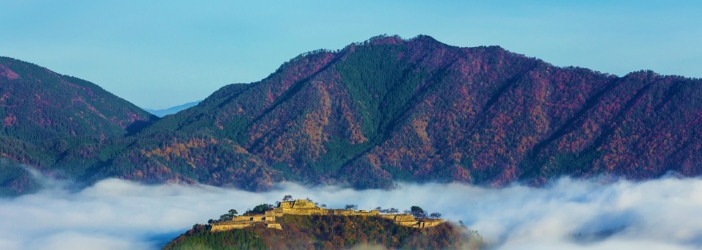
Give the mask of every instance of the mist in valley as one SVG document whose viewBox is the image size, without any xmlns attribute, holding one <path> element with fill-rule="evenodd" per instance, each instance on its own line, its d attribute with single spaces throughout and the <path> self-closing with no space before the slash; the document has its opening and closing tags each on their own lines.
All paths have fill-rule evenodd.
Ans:
<svg viewBox="0 0 702 250">
<path fill-rule="evenodd" d="M 416 205 L 427 211 L 441 213 L 445 219 L 456 223 L 460 220 L 472 230 L 477 230 L 491 249 L 696 249 L 702 247 L 702 219 L 698 216 L 702 208 L 702 179 L 666 177 L 660 179 L 640 182 L 602 178 L 586 180 L 564 178 L 551 182 L 547 187 L 535 188 L 517 184 L 499 189 L 481 187 L 462 184 L 402 184 L 396 190 L 357 190 L 335 186 L 322 186 L 308 187 L 292 183 L 281 183 L 272 191 L 260 193 L 202 185 L 146 185 L 118 179 L 108 179 L 75 191 L 68 182 L 41 177 L 45 187 L 37 193 L 0 200 L 0 249 L 157 249 L 198 223 L 203 224 L 233 208 L 241 212 L 263 203 L 273 203 L 290 194 L 297 199 L 308 198 L 332 208 L 341 208 L 348 204 L 357 204 L 359 209 L 396 208 L 402 211 Z"/>
</svg>

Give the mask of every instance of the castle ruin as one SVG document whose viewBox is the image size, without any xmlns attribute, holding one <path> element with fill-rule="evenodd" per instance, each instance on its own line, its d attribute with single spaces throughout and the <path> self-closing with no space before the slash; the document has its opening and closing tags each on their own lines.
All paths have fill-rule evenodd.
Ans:
<svg viewBox="0 0 702 250">
<path fill-rule="evenodd" d="M 382 214 L 377 210 L 366 211 L 364 210 L 342 209 L 327 209 L 318 207 L 311 201 L 298 199 L 293 201 L 281 201 L 277 207 L 266 211 L 262 214 L 244 215 L 234 217 L 230 220 L 211 224 L 211 231 L 214 232 L 245 228 L 257 224 L 261 224 L 271 228 L 282 230 L 281 225 L 276 222 L 276 217 L 281 217 L 286 214 L 291 215 L 324 215 L 347 216 L 373 216 L 391 220 L 395 223 L 402 226 L 417 228 L 427 228 L 436 226 L 446 222 L 442 219 L 431 219 L 425 218 L 417 219 L 411 214 Z"/>
</svg>

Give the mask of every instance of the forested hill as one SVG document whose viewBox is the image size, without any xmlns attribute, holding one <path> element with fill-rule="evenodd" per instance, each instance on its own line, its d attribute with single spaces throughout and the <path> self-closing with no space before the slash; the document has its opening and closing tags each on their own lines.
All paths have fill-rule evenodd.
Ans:
<svg viewBox="0 0 702 250">
<path fill-rule="evenodd" d="M 397 225 L 390 220 L 377 217 L 351 216 L 324 216 L 286 215 L 278 219 L 284 230 L 271 229 L 263 225 L 256 225 L 248 228 L 219 232 L 211 232 L 206 225 L 195 225 L 193 228 L 164 246 L 163 250 L 211 249 L 215 250 L 236 249 L 357 249 L 355 247 L 375 249 L 478 249 L 484 244 L 478 234 L 450 223 L 446 223 L 430 228 L 413 228 Z"/>
<path fill-rule="evenodd" d="M 162 249 L 167 250 L 204 249 L 355 249 L 464 249 L 476 250 L 486 246 L 477 231 L 469 230 L 460 220 L 458 224 L 443 221 L 432 226 L 420 226 L 419 221 L 409 222 L 397 217 L 408 218 L 421 217 L 423 221 L 429 220 L 424 210 L 415 205 L 403 214 L 389 214 L 385 212 L 381 215 L 375 210 L 375 215 L 366 211 L 356 211 L 353 207 L 345 209 L 332 209 L 337 212 L 348 212 L 341 214 L 334 214 L 327 211 L 322 214 L 305 214 L 306 208 L 286 208 L 290 210 L 298 210 L 298 213 L 284 213 L 282 209 L 271 218 L 271 210 L 279 209 L 270 204 L 262 204 L 237 217 L 237 210 L 232 209 L 217 220 L 210 220 L 207 225 L 195 224 L 193 228 L 169 242 Z M 214 229 L 219 222 L 228 225 L 244 225 L 223 230 Z M 436 218 L 441 217 L 437 212 Z M 348 213 L 360 213 L 354 215 Z"/>
<path fill-rule="evenodd" d="M 61 75 L 40 66 L 5 57 L 0 57 L 0 117 L 4 118 L 2 123 L 4 135 L 32 142 L 38 142 L 75 136 L 88 136 L 111 137 L 138 131 L 137 127 L 144 127 L 147 123 L 156 120 L 154 116 L 130 103 L 110 93 L 90 82 L 70 76 Z"/>
<path fill-rule="evenodd" d="M 649 71 L 634 72 L 620 77 L 573 67 L 556 67 L 540 60 L 509 52 L 497 46 L 464 48 L 446 45 L 426 36 L 405 40 L 398 37 L 378 36 L 362 43 L 355 43 L 337 51 L 322 50 L 303 54 L 283 64 L 275 73 L 257 83 L 226 85 L 196 106 L 161 119 L 137 134 L 93 147 L 89 154 L 74 153 L 73 162 L 93 163 L 91 179 L 113 176 L 144 181 L 178 180 L 262 190 L 283 180 L 318 183 L 347 183 L 359 188 L 390 188 L 395 181 L 447 181 L 500 185 L 519 180 L 541 183 L 552 177 L 563 175 L 590 176 L 607 173 L 641 179 L 658 177 L 672 170 L 688 176 L 699 175 L 702 170 L 702 156 L 696 153 L 702 146 L 702 80 L 674 76 L 662 76 Z M 110 155 L 101 161 L 88 160 L 97 155 Z"/>
<path fill-rule="evenodd" d="M 47 167 L 55 164 L 57 157 L 70 147 L 88 142 L 96 142 L 136 132 L 158 118 L 132 104 L 106 91 L 93 83 L 73 77 L 59 74 L 40 66 L 6 57 L 0 57 L 0 152 L 5 161 L 0 162 L 0 184 L 11 179 L 6 177 L 23 175 L 14 167 L 7 167 L 12 161 L 24 163 L 40 167 Z"/>
</svg>

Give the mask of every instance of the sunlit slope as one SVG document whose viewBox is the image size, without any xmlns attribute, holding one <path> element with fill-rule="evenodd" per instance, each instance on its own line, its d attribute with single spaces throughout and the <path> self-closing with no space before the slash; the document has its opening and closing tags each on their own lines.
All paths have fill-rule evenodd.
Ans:
<svg viewBox="0 0 702 250">
<path fill-rule="evenodd" d="M 253 170 L 267 181 L 291 180 L 330 183 L 348 183 L 361 188 L 392 186 L 393 181 L 454 181 L 500 185 L 520 179 L 541 182 L 550 177 L 561 175 L 589 176 L 605 173 L 624 175 L 636 179 L 652 178 L 673 170 L 688 175 L 699 175 L 702 160 L 696 152 L 701 146 L 702 81 L 675 76 L 661 76 L 649 71 L 636 72 L 620 77 L 580 68 L 562 68 L 495 47 L 462 48 L 445 45 L 425 35 L 408 40 L 391 37 L 377 37 L 363 43 L 350 45 L 339 51 L 320 51 L 304 54 L 286 63 L 264 80 L 250 84 L 234 84 L 221 89 L 195 107 L 163 119 L 145 130 L 143 134 L 169 131 L 210 138 L 229 145 L 247 158 L 247 171 L 240 171 L 237 161 L 224 160 L 224 165 L 213 162 L 211 151 L 196 153 L 201 147 L 186 146 L 176 150 L 176 144 L 188 142 L 178 139 L 172 143 L 145 149 L 175 152 L 167 156 L 141 155 L 142 162 L 153 161 L 166 167 L 178 166 L 199 181 L 219 185 L 232 184 L 231 176 L 241 176 Z"/>
<path fill-rule="evenodd" d="M 362 43 L 352 44 L 338 51 L 321 50 L 303 54 L 285 63 L 267 78 L 251 84 L 233 84 L 221 88 L 196 106 L 165 117 L 140 131 L 125 137 L 125 130 L 112 111 L 121 110 L 93 104 L 82 113 L 69 108 L 57 111 L 70 122 L 71 114 L 87 121 L 66 127 L 69 132 L 85 131 L 88 137 L 72 136 L 70 142 L 49 144 L 59 149 L 35 155 L 30 148 L 39 146 L 32 143 L 8 147 L 20 162 L 42 165 L 78 180 L 94 181 L 110 176 L 146 182 L 195 182 L 263 191 L 282 181 L 352 185 L 358 188 L 389 188 L 397 181 L 422 182 L 429 181 L 479 183 L 499 186 L 518 180 L 540 183 L 559 175 L 590 176 L 607 173 L 637 179 L 655 178 L 672 170 L 688 176 L 698 176 L 702 169 L 702 156 L 696 153 L 702 146 L 702 80 L 676 76 L 662 76 L 649 71 L 634 72 L 620 77 L 573 67 L 556 67 L 540 60 L 513 53 L 496 46 L 467 48 L 449 46 L 424 35 L 406 41 L 396 37 L 378 36 Z M 22 74 L 3 65 L 2 82 L 22 80 Z M 1 113 L 5 117 L 7 134 L 20 119 Z M 67 133 L 59 127 L 46 133 L 50 135 Z M 79 95 L 65 97 L 71 100 L 90 99 Z M 22 137 L 8 135 L 8 143 Z"/>
</svg>

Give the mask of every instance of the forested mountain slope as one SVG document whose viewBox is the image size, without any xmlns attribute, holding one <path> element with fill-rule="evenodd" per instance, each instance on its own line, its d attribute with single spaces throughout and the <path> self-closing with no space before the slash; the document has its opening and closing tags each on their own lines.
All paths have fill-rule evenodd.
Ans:
<svg viewBox="0 0 702 250">
<path fill-rule="evenodd" d="M 5 57 L 0 57 L 0 117 L 2 117 L 3 134 L 12 137 L 35 143 L 53 139 L 75 136 L 94 136 L 103 138 L 126 134 L 129 131 L 136 132 L 138 127 L 156 119 L 151 114 L 89 82 L 73 77 L 59 74 L 36 65 Z"/>
<path fill-rule="evenodd" d="M 494 47 L 459 48 L 445 45 L 425 35 L 409 40 L 403 40 L 396 37 L 377 37 L 360 44 L 352 44 L 337 52 L 318 51 L 302 55 L 286 63 L 268 78 L 253 84 L 236 84 L 222 88 L 196 107 L 161 120 L 145 130 L 145 134 L 166 131 L 205 136 L 236 145 L 236 150 L 246 157 L 249 171 L 257 170 L 250 180 L 269 181 L 289 180 L 331 183 L 350 183 L 359 188 L 392 186 L 393 181 L 456 181 L 499 185 L 521 179 L 542 182 L 550 177 L 562 175 L 589 176 L 605 173 L 623 175 L 636 179 L 656 177 L 672 170 L 688 175 L 699 175 L 702 158 L 694 152 L 700 148 L 700 123 L 702 108 L 702 86 L 700 80 L 673 76 L 661 76 L 649 71 L 641 71 L 618 77 L 581 68 L 563 68 Z M 171 153 L 169 158 L 142 155 L 163 165 L 192 164 L 188 170 L 202 182 L 223 185 L 231 182 L 232 175 L 240 176 L 235 160 L 220 166 L 190 149 L 176 150 L 176 142 L 158 148 L 162 152 L 187 152 L 187 158 Z"/>
<path fill-rule="evenodd" d="M 0 57 L 0 155 L 8 161 L 0 162 L 2 173 L 11 172 L 11 176 L 22 176 L 29 178 L 10 162 L 19 162 L 43 168 L 50 168 L 71 148 L 88 143 L 97 143 L 113 137 L 118 137 L 137 132 L 158 118 L 132 104 L 106 91 L 95 84 L 73 77 L 59 74 L 37 65 L 5 57 Z M 5 180 L 8 175 L 0 174 L 0 181 Z M 10 182 L 17 178 L 9 178 Z M 12 184 L 0 183 L 6 186 Z"/>
<path fill-rule="evenodd" d="M 676 76 L 662 76 L 649 71 L 636 72 L 620 77 L 573 67 L 556 67 L 540 60 L 509 52 L 499 47 L 460 48 L 443 44 L 426 35 L 403 41 L 398 37 L 379 36 L 362 43 L 352 44 L 338 51 L 316 51 L 295 57 L 259 83 L 226 85 L 196 106 L 160 120 L 135 135 L 102 143 L 88 154 L 75 154 L 73 162 L 93 163 L 93 180 L 113 176 L 144 181 L 190 181 L 260 190 L 284 180 L 317 183 L 347 183 L 359 188 L 388 188 L 396 181 L 447 181 L 500 185 L 519 180 L 542 183 L 549 178 L 562 175 L 589 176 L 608 173 L 636 179 L 654 178 L 672 170 L 688 176 L 699 175 L 702 169 L 702 156 L 696 153 L 702 146 L 702 80 Z M 99 162 L 88 159 L 97 155 L 109 155 Z"/>
</svg>

